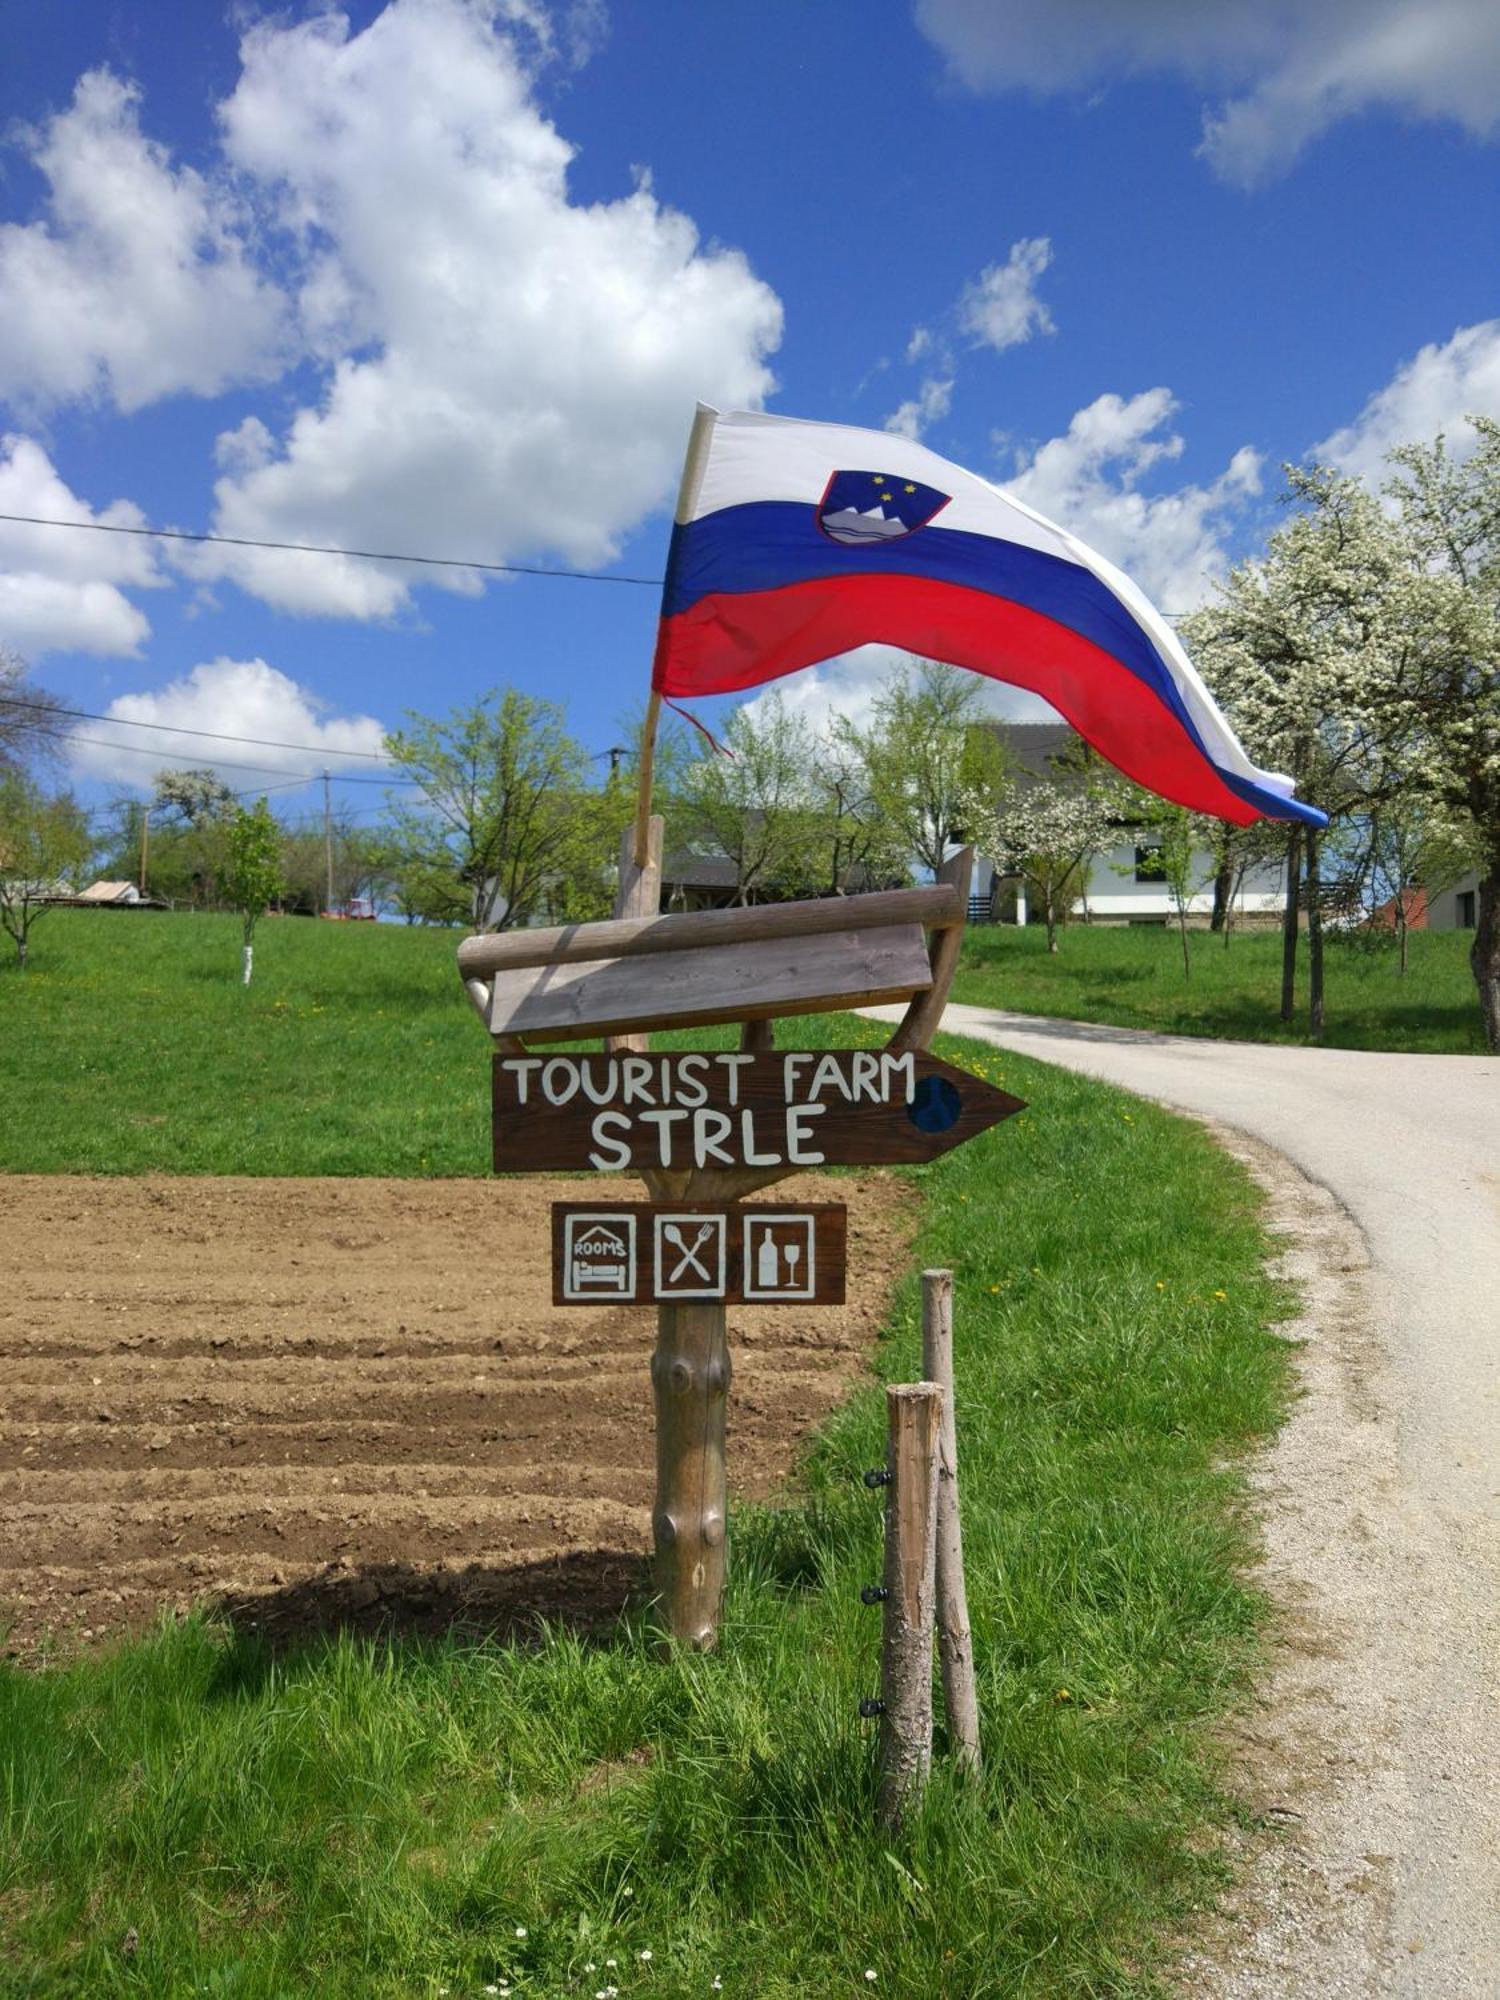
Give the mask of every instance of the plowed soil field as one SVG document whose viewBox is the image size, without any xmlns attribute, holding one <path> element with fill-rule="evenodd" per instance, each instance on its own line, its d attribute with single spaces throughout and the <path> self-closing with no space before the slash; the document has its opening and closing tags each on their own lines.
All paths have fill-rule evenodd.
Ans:
<svg viewBox="0 0 1500 2000">
<path fill-rule="evenodd" d="M 9 1274 L 0 1307 L 0 1632 L 10 1654 L 92 1641 L 203 1599 L 271 1635 L 340 1625 L 512 1630 L 542 1615 L 589 1621 L 619 1609 L 649 1545 L 653 1453 L 649 1356 L 655 1318 L 649 1309 L 551 1307 L 548 1205 L 556 1199 L 598 1199 L 599 1183 L 35 1177 L 0 1180 Z M 910 1187 L 874 1173 L 855 1180 L 786 1183 L 787 1198 L 842 1198 L 850 1205 L 850 1306 L 731 1310 L 730 1475 L 738 1496 L 765 1497 L 792 1467 L 799 1441 L 859 1376 L 911 1238 Z"/>
</svg>

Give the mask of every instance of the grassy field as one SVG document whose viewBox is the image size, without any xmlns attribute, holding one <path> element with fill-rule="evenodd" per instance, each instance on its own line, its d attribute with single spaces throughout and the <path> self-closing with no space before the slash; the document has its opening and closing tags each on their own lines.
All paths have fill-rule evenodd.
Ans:
<svg viewBox="0 0 1500 2000">
<path fill-rule="evenodd" d="M 1023 1116 L 910 1177 L 924 1212 L 918 1260 L 956 1268 L 966 1541 L 988 1765 L 984 1784 L 961 1793 L 941 1773 L 920 1819 L 893 1845 L 873 1832 L 872 1737 L 856 1706 L 876 1686 L 879 1613 L 860 1606 L 858 1588 L 879 1575 L 880 1506 L 858 1475 L 883 1455 L 881 1395 L 861 1389 L 816 1442 L 795 1498 L 737 1515 L 722 1654 L 657 1665 L 644 1609 L 594 1644 L 557 1632 L 535 1647 L 329 1639 L 283 1655 L 209 1617 L 100 1657 L 0 1676 L 0 1993 L 281 1996 L 530 1995 L 955 1996 L 1143 1995 L 1154 1991 L 1165 1943 L 1219 1881 L 1209 1829 L 1230 1813 L 1211 1737 L 1253 1662 L 1258 1605 L 1245 1580 L 1242 1454 L 1279 1419 L 1287 1374 L 1254 1199 L 1242 1173 L 1193 1128 L 1106 1088 L 968 1044 L 943 1045 L 1031 1102 Z M 483 1171 L 485 1047 L 451 972 L 452 938 L 306 925 L 269 926 L 251 994 L 233 985 L 233 928 L 206 918 L 50 918 L 28 982 L 5 981 L 6 1048 L 26 1054 L 4 1141 L 10 1165 L 460 1173 Z M 915 1284 L 898 1295 L 877 1367 L 890 1380 L 918 1368 Z M 875 1041 L 872 1024 L 830 1020 L 830 1040 Z"/>
<path fill-rule="evenodd" d="M 488 1039 L 456 977 L 457 932 L 268 918 L 259 926 L 252 987 L 238 984 L 239 923 L 227 915 L 61 911 L 51 912 L 35 931 L 29 972 L 0 967 L 0 1034 L 9 1073 L 5 1118 L 0 1123 L 0 1171 L 476 1175 L 488 1169 Z"/>
<path fill-rule="evenodd" d="M 1206 931 L 1190 934 L 1191 976 L 1185 979 L 1178 936 L 1160 927 L 1108 927 L 1073 924 L 1061 932 L 1059 953 L 1048 955 L 1043 927 L 979 926 L 970 931 L 952 997 L 970 1004 L 1168 1032 L 1262 1041 L 1307 1042 L 1306 940 L 1299 951 L 1298 1012 L 1289 1027 L 1279 1020 L 1281 941 L 1278 934 L 1233 935 L 1230 945 Z M 1331 939 L 1326 948 L 1327 1013 L 1323 1044 L 1336 1047 L 1483 1054 L 1483 1039 L 1477 994 L 1467 961 L 1469 933 L 1413 933 L 1409 971 L 1401 976 L 1394 952 Z"/>
</svg>

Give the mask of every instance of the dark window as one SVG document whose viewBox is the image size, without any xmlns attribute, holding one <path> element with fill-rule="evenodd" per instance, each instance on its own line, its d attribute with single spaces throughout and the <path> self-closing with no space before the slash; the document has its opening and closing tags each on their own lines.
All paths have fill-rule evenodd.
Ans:
<svg viewBox="0 0 1500 2000">
<path fill-rule="evenodd" d="M 1161 882 L 1166 878 L 1160 844 L 1136 845 L 1134 878 L 1137 883 Z"/>
<path fill-rule="evenodd" d="M 1477 928 L 1477 896 L 1475 891 L 1466 891 L 1457 893 L 1456 900 L 1458 924 L 1460 928 L 1471 929 Z"/>
</svg>

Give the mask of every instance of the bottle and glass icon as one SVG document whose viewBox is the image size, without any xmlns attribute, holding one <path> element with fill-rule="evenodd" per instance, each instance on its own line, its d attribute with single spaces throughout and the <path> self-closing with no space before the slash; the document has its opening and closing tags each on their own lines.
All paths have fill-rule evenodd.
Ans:
<svg viewBox="0 0 1500 2000">
<path fill-rule="evenodd" d="M 744 1295 L 746 1299 L 814 1297 L 813 1246 L 813 1218 L 808 1215 L 786 1215 L 745 1218 L 744 1267 Z"/>
</svg>

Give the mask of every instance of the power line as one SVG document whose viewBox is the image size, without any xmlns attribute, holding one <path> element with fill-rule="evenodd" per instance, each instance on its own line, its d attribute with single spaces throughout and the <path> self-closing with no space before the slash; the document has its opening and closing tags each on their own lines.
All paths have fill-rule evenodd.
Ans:
<svg viewBox="0 0 1500 2000">
<path fill-rule="evenodd" d="M 69 731 L 44 731 L 62 742 L 160 758 L 161 752 L 151 746 L 122 743 L 85 736 Z M 421 781 L 414 778 L 377 777 L 354 774 L 340 774 L 339 782 L 343 784 L 394 786 L 421 786 Z M 258 772 L 277 777 L 287 777 L 284 767 L 270 767 L 216 756 L 211 760 L 216 768 Z M 313 771 L 289 780 L 289 785 L 316 783 L 322 771 Z M 257 793 L 268 788 L 255 787 Z"/>
<path fill-rule="evenodd" d="M 356 758 L 390 764 L 391 760 L 382 753 L 337 750 L 329 745 L 309 745 L 199 729 L 178 725 L 161 724 L 128 717 L 83 711 L 46 702 L 33 701 L 22 697 L 0 694 L 0 703 L 41 712 L 53 717 L 66 716 L 121 726 L 251 745 L 257 747 L 273 747 L 303 752 L 319 757 Z"/>
<path fill-rule="evenodd" d="M 36 711 L 53 721 L 63 717 L 99 721 L 107 724 L 261 747 L 276 747 L 321 757 L 358 758 L 390 764 L 391 760 L 377 753 L 330 750 L 328 746 L 315 746 L 145 721 L 76 709 L 0 693 L 0 705 Z M 61 741 L 121 750 L 134 754 L 159 754 L 148 747 L 88 737 L 42 724 L 35 725 L 40 732 Z M 340 772 L 338 782 L 425 787 L 421 779 L 390 776 L 378 778 Z M 314 782 L 324 773 L 321 765 L 317 771 L 288 779 L 285 784 L 256 790 L 277 791 Z M 274 776 L 280 769 L 213 757 L 213 762 L 226 768 L 261 771 Z M 612 770 L 623 751 L 616 747 L 590 755 L 589 762 L 610 758 Z"/>
<path fill-rule="evenodd" d="M 355 559 L 473 570 L 482 572 L 593 581 L 660 588 L 664 579 L 580 570 L 396 552 L 386 552 L 125 525 L 116 523 L 71 521 L 0 512 L 0 521 L 45 527 L 77 529 L 159 539 L 287 552 L 311 553 Z"/>
</svg>

